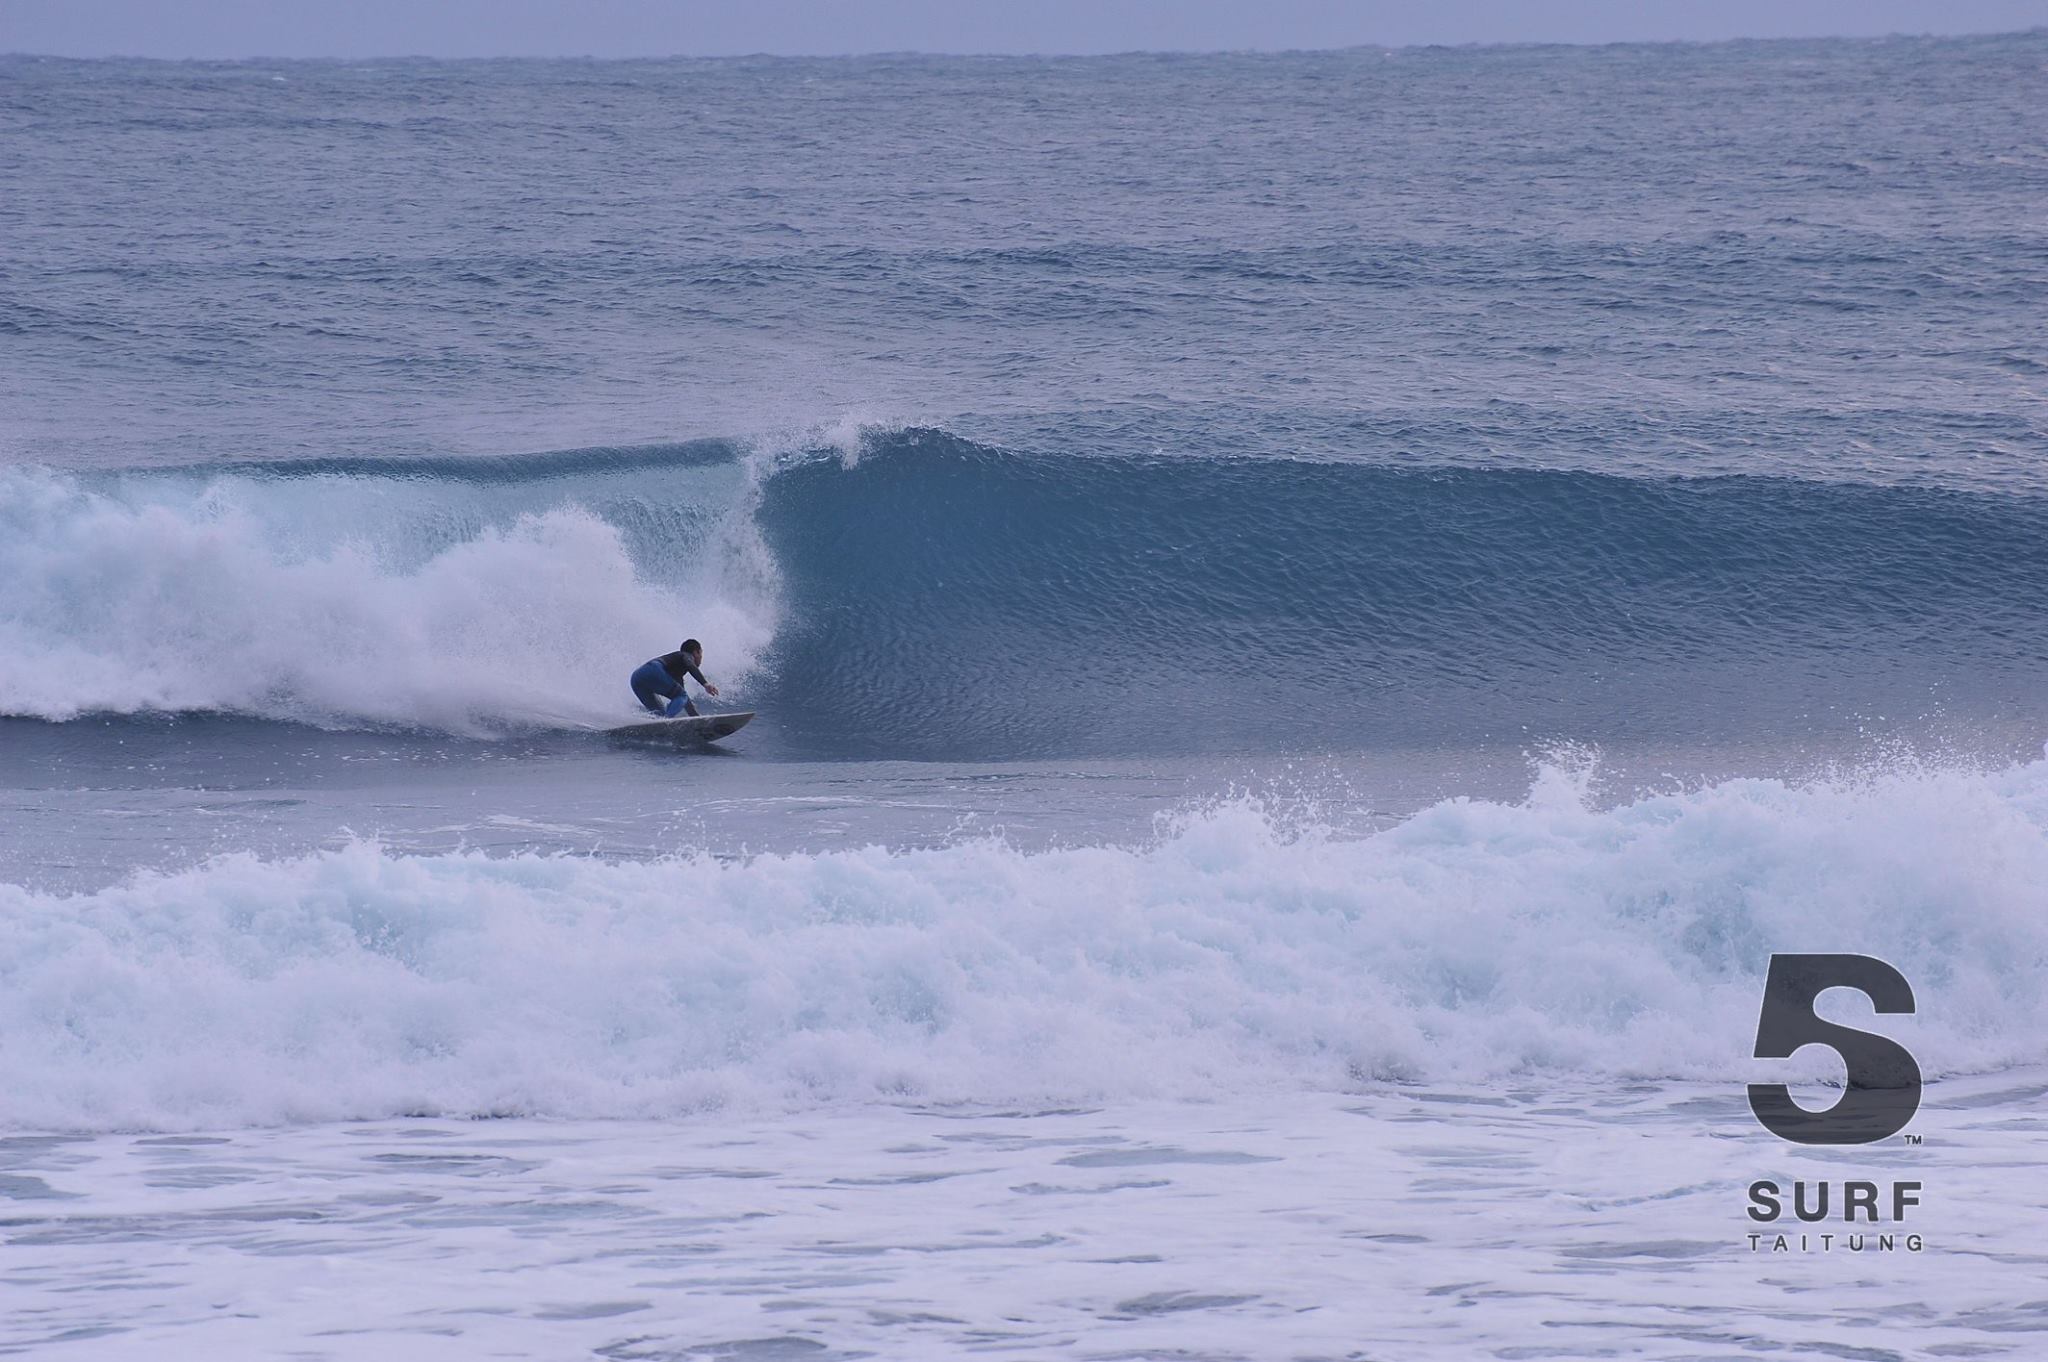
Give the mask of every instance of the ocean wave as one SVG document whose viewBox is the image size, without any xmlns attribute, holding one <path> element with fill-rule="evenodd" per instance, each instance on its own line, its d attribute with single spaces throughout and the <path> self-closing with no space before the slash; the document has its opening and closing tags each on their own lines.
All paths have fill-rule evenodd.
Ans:
<svg viewBox="0 0 2048 1362">
<path fill-rule="evenodd" d="M 620 718 L 627 670 L 687 632 L 707 640 L 713 673 L 800 752 L 952 758 L 1205 750 L 1270 739 L 1312 746 L 1577 738 L 1701 740 L 1760 725 L 1789 731 L 1945 710 L 2022 711 L 2048 650 L 2048 501 L 2003 495 L 1746 478 L 1642 479 L 1563 471 L 1426 469 L 1268 459 L 1124 458 L 994 449 L 933 429 L 848 426 L 771 443 L 719 443 L 423 463 L 392 459 L 108 475 L 0 474 L 0 713 L 62 720 L 89 711 L 219 710 L 336 725 L 408 724 L 467 732 Z M 1286 716 L 1260 740 L 1227 718 L 1247 705 Z"/>
<path fill-rule="evenodd" d="M 759 519 L 794 607 L 773 649 L 789 726 L 817 749 L 873 753 L 866 715 L 891 713 L 890 744 L 919 755 L 1182 750 L 1243 742 L 1233 711 L 1256 706 L 1301 744 L 1481 742 L 1506 738 L 1713 737 L 1760 721 L 1797 729 L 1819 711 L 1901 716 L 1986 694 L 2009 708 L 2028 695 L 2048 648 L 2048 502 L 1945 491 L 1747 478 L 1639 479 L 1580 472 L 1391 467 L 1328 462 L 1020 455 L 922 429 L 895 433 L 856 461 L 816 459 L 785 467 L 765 485 Z"/>
<path fill-rule="evenodd" d="M 182 873 L 146 872 L 99 892 L 58 896 L 0 884 L 0 1110 L 12 1128 L 96 1130 L 250 1125 L 427 1113 L 659 1118 L 717 1106 L 787 1108 L 831 1102 L 1056 1103 L 1351 1089 L 1382 1082 L 1574 1076 L 1738 1081 L 1748 1073 L 1763 971 L 1771 951 L 1863 951 L 1892 961 L 1916 988 L 1917 1015 L 1883 1020 L 1934 1076 L 2042 1062 L 2048 934 L 2037 888 L 2048 876 L 2048 768 L 1868 771 L 1804 785 L 1744 779 L 1603 808 L 1587 798 L 1585 768 L 1547 766 L 1520 804 L 1455 798 L 1358 841 L 1236 801 L 1188 812 L 1147 844 L 1024 852 L 993 840 L 929 848 L 611 863 L 582 857 L 400 856 L 364 844 L 288 861 L 233 855 Z M 1828 1064 L 1808 1051 L 1799 1072 L 1825 1080 Z M 1854 1026 L 1860 1001 L 1824 1010 Z"/>
</svg>

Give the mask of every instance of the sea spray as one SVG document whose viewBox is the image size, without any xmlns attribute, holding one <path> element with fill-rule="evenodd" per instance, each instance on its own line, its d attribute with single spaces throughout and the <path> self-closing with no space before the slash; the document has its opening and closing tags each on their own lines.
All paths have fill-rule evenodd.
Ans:
<svg viewBox="0 0 2048 1362">
<path fill-rule="evenodd" d="M 1387 1081 L 1657 1077 L 1736 1083 L 1746 1075 L 1762 974 L 1772 951 L 1855 951 L 1887 958 L 1913 982 L 1921 1006 L 1903 1032 L 1930 1077 L 2048 1059 L 2040 970 L 2048 964 L 2048 766 L 1990 772 L 1926 767 L 1862 772 L 1802 785 L 1748 778 L 1601 807 L 1575 793 L 1584 775 L 1546 768 L 1524 803 L 1450 799 L 1364 838 L 1283 821 L 1243 799 L 1192 810 L 1150 843 L 1024 852 L 992 839 L 935 847 L 615 863 L 584 857 L 397 856 L 369 843 L 279 862 L 239 855 L 68 897 L 0 885 L 0 1089 L 9 1126 L 57 1129 L 213 1126 L 430 1113 L 623 1117 L 865 1101 L 1058 1103 L 1343 1089 Z"/>
<path fill-rule="evenodd" d="M 748 519 L 700 469 L 657 475 L 627 497 L 583 483 L 568 489 L 524 482 L 509 496 L 495 486 L 328 473 L 307 476 L 187 475 L 88 480 L 33 471 L 0 473 L 0 713 L 64 720 L 85 713 L 223 711 L 342 727 L 400 725 L 478 734 L 513 726 L 615 722 L 630 706 L 624 676 L 647 655 L 672 649 L 686 632 L 716 641 L 716 674 L 743 681 L 776 627 L 773 571 Z"/>
</svg>

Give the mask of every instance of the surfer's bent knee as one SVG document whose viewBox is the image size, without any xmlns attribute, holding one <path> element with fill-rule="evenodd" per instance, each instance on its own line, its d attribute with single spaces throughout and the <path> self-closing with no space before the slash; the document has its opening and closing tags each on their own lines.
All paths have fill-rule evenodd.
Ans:
<svg viewBox="0 0 2048 1362">
<path fill-rule="evenodd" d="M 683 689 L 657 660 L 651 660 L 643 664 L 632 673 L 629 684 L 636 698 L 649 712 L 659 715 L 673 712 L 665 708 L 664 702 L 682 698 Z"/>
</svg>

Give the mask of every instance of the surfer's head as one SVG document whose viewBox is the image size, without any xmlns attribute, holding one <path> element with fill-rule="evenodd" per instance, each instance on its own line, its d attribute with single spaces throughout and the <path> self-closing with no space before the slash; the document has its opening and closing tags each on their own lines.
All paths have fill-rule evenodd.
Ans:
<svg viewBox="0 0 2048 1362">
<path fill-rule="evenodd" d="M 702 644 L 697 640 L 693 638 L 684 640 L 680 647 L 679 651 L 696 659 L 701 660 L 703 653 Z"/>
</svg>

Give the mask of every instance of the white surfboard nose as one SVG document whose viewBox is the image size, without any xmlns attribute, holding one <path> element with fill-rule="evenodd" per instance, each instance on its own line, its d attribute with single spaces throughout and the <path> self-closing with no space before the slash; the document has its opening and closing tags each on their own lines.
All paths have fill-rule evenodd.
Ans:
<svg viewBox="0 0 2048 1362">
<path fill-rule="evenodd" d="M 722 714 L 691 716 L 652 720 L 608 729 L 607 734 L 612 738 L 632 741 L 707 742 L 726 737 L 743 727 L 755 717 L 753 711 Z"/>
</svg>

